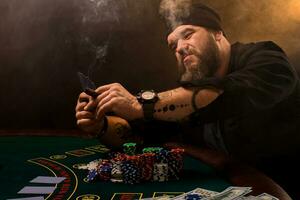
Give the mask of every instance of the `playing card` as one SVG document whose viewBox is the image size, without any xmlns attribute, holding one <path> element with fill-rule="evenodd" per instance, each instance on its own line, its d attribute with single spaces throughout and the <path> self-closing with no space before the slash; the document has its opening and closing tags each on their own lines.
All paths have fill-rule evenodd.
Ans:
<svg viewBox="0 0 300 200">
<path fill-rule="evenodd" d="M 82 89 L 84 91 L 88 89 L 90 89 L 95 90 L 96 88 L 95 83 L 89 79 L 89 77 L 84 75 L 83 73 L 79 72 L 77 72 L 78 76 L 79 77 Z"/>
<path fill-rule="evenodd" d="M 30 181 L 32 183 L 43 183 L 54 184 L 58 184 L 67 178 L 63 177 L 55 177 L 43 176 L 39 176 Z"/>
<path fill-rule="evenodd" d="M 40 186 L 27 186 L 25 187 L 18 192 L 18 194 L 50 194 L 54 192 L 52 191 L 54 191 L 56 187 Z"/>
<path fill-rule="evenodd" d="M 92 81 L 87 77 L 89 76 L 85 76 L 83 73 L 79 72 L 77 73 L 80 80 L 81 86 L 84 92 L 90 96 L 94 97 L 92 98 L 97 98 L 98 94 L 95 91 L 96 87 L 93 81 Z"/>
<path fill-rule="evenodd" d="M 44 197 L 43 196 L 40 196 L 36 197 L 32 197 L 22 198 L 8 199 L 6 200 L 44 200 Z"/>
</svg>

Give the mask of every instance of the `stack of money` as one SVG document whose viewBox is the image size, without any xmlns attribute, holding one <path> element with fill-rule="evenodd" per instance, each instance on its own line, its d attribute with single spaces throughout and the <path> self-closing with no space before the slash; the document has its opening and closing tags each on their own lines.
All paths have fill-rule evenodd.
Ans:
<svg viewBox="0 0 300 200">
<path fill-rule="evenodd" d="M 252 195 L 245 196 L 248 194 L 252 191 L 251 187 L 235 187 L 231 186 L 233 187 L 228 187 L 228 188 L 221 192 L 217 192 L 201 188 L 197 188 L 193 190 L 175 197 L 171 197 L 165 196 L 165 195 L 161 197 L 148 198 L 142 199 L 145 200 L 199 200 L 197 199 L 206 200 L 279 200 L 279 199 L 273 196 L 266 193 L 256 196 L 250 196 Z"/>
</svg>

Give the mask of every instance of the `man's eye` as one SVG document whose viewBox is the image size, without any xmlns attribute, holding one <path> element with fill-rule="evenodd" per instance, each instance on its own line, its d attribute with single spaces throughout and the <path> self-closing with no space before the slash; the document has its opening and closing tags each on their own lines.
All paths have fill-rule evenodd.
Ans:
<svg viewBox="0 0 300 200">
<path fill-rule="evenodd" d="M 184 35 L 184 39 L 188 39 L 192 36 L 192 32 L 188 32 L 188 33 Z"/>
</svg>

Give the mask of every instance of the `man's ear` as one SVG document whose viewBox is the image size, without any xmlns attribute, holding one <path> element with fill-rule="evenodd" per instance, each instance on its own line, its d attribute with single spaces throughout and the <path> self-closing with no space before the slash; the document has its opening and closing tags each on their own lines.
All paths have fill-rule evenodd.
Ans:
<svg viewBox="0 0 300 200">
<path fill-rule="evenodd" d="M 215 33 L 214 31 L 214 36 L 216 41 L 220 41 L 223 35 L 222 31 L 216 31 Z"/>
</svg>

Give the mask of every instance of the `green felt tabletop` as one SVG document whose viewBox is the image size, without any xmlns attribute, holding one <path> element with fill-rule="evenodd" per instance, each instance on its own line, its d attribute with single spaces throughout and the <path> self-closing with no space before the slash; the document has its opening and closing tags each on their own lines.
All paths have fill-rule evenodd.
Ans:
<svg viewBox="0 0 300 200">
<path fill-rule="evenodd" d="M 144 183 L 133 185 L 129 185 L 97 181 L 89 183 L 85 181 L 87 171 L 74 168 L 74 165 L 81 163 L 87 163 L 95 159 L 104 158 L 107 148 L 94 139 L 87 139 L 72 137 L 53 137 L 31 136 L 0 137 L 0 172 L 1 188 L 0 186 L 1 199 L 28 197 L 35 195 L 23 194 L 18 194 L 19 190 L 26 186 L 45 186 L 45 184 L 30 183 L 31 180 L 38 176 L 63 176 L 67 177 L 69 181 L 56 185 L 57 188 L 53 194 L 43 196 L 47 199 L 58 199 L 59 195 L 63 199 L 84 199 L 79 196 L 86 194 L 92 194 L 102 199 L 118 199 L 118 193 L 140 193 L 133 198 L 144 197 L 149 197 L 169 192 L 186 192 L 198 187 L 216 191 L 221 191 L 230 185 L 227 181 L 208 166 L 195 159 L 189 157 L 185 157 L 184 162 L 184 169 L 180 181 L 170 181 L 161 183 L 155 182 Z"/>
</svg>

